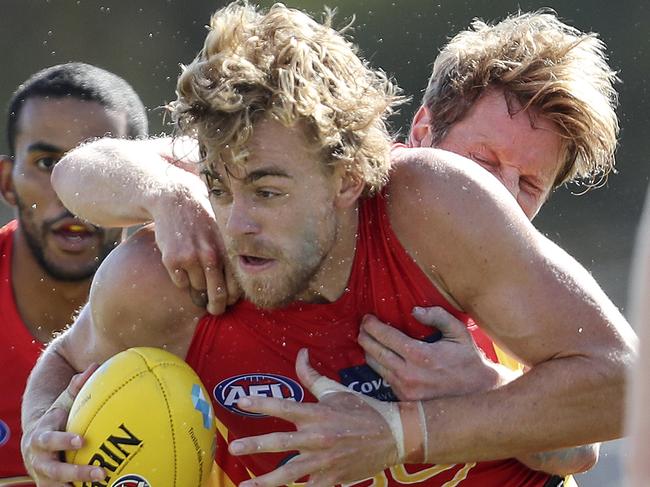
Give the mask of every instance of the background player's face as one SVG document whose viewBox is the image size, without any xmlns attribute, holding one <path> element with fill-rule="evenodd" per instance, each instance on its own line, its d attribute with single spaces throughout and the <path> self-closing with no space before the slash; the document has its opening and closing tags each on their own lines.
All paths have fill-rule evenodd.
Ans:
<svg viewBox="0 0 650 487">
<path fill-rule="evenodd" d="M 564 150 L 563 142 L 556 124 L 528 110 L 510 115 L 505 97 L 502 91 L 494 89 L 487 92 L 477 100 L 464 118 L 452 125 L 444 138 L 436 147 L 462 155 L 479 164 L 499 179 L 514 197 L 529 219 L 533 219 L 552 191 L 555 178 L 563 164 Z M 421 108 L 416 117 L 415 126 L 428 127 L 426 109 Z M 411 142 L 415 145 L 431 145 L 430 134 L 414 138 L 412 133 Z"/>
<path fill-rule="evenodd" d="M 29 247 L 41 267 L 54 278 L 67 281 L 83 280 L 91 276 L 104 258 L 120 239 L 120 229 L 107 230 L 89 225 L 77 219 L 62 205 L 50 183 L 50 174 L 55 163 L 67 152 L 85 140 L 106 135 L 126 136 L 126 117 L 107 109 L 97 102 L 84 101 L 74 98 L 34 98 L 26 101 L 19 115 L 15 144 L 16 150 L 14 163 L 7 159 L 2 162 L 3 193 L 8 202 L 16 206 L 20 225 Z"/>
<path fill-rule="evenodd" d="M 249 146 L 250 155 L 244 168 L 219 165 L 215 168 L 215 178 L 208 178 L 211 200 L 227 253 L 229 264 L 247 298 L 259 307 L 268 308 L 279 307 L 301 298 L 320 269 L 337 238 L 337 218 L 334 201 L 336 177 L 325 168 L 308 145 L 300 128 L 287 129 L 278 122 L 265 120 L 256 124 Z"/>
</svg>

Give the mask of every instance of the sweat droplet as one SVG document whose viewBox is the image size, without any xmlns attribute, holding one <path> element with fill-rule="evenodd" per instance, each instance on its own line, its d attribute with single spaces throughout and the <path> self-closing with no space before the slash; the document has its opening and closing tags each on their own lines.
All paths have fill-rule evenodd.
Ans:
<svg viewBox="0 0 650 487">
<path fill-rule="evenodd" d="M 31 207 L 32 209 L 36 209 L 37 208 L 37 204 L 32 204 Z"/>
</svg>

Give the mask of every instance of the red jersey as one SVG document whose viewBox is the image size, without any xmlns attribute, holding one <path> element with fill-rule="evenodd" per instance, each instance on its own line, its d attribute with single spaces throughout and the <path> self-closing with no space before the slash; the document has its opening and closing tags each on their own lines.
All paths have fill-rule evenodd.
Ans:
<svg viewBox="0 0 650 487">
<path fill-rule="evenodd" d="M 293 425 L 282 420 L 245 412 L 236 407 L 237 399 L 247 395 L 282 397 L 298 401 L 315 402 L 315 398 L 299 383 L 294 370 L 297 351 L 304 347 L 309 349 L 311 365 L 320 373 L 357 391 L 381 400 L 397 400 L 388 384 L 365 363 L 364 352 L 357 342 L 361 319 L 366 314 L 372 314 L 412 337 L 433 341 L 439 337 L 438 333 L 416 321 L 410 313 L 414 306 L 441 306 L 466 323 L 477 343 L 492 360 L 498 361 L 497 353 L 491 342 L 475 325 L 471 319 L 451 306 L 407 253 L 392 230 L 386 212 L 384 195 L 377 196 L 361 201 L 358 233 L 353 266 L 346 291 L 336 302 L 325 304 L 295 303 L 278 310 L 261 310 L 243 300 L 220 317 L 206 315 L 199 321 L 186 360 L 197 372 L 210 392 L 217 418 L 219 432 L 216 463 L 221 485 L 229 486 L 270 471 L 287 461 L 292 455 L 285 452 L 236 457 L 229 456 L 226 443 L 238 438 L 294 429 Z M 414 484 L 431 486 L 502 487 L 541 487 L 550 479 L 549 475 L 531 470 L 514 459 L 509 460 L 451 465 L 407 465 L 393 467 L 355 486 Z"/>
<path fill-rule="evenodd" d="M 20 423 L 20 410 L 22 397 L 28 376 L 35 364 L 44 346 L 32 336 L 20 317 L 14 297 L 11 277 L 13 238 L 17 225 L 15 220 L 0 228 L 0 371 L 0 421 L 0 478 L 26 475 L 20 451 L 21 428 Z"/>
</svg>

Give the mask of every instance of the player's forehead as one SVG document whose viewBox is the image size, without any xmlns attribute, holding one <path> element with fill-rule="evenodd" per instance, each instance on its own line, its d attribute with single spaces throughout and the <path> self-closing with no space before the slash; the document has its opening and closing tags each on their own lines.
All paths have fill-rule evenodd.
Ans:
<svg viewBox="0 0 650 487">
<path fill-rule="evenodd" d="M 241 148 L 241 153 L 224 151 L 219 147 L 210 146 L 209 141 L 204 141 L 206 162 L 206 169 L 211 175 L 223 179 L 226 175 L 239 180 L 253 180 L 264 174 L 288 177 L 294 179 L 308 176 L 318 170 L 322 163 L 320 155 L 308 138 L 303 128 L 298 123 L 288 127 L 277 121 L 270 119 L 264 119 L 254 125 L 252 134 L 246 143 Z M 243 153 L 244 157 L 236 157 Z"/>
<path fill-rule="evenodd" d="M 534 107 L 525 109 L 515 100 L 507 100 L 502 91 L 492 90 L 484 95 L 478 100 L 464 119 L 459 122 L 457 128 L 462 130 L 462 137 L 469 142 L 485 147 L 509 163 L 518 167 L 522 172 L 543 178 L 553 180 L 562 165 L 566 145 L 560 135 L 560 129 L 556 124 Z"/>
<path fill-rule="evenodd" d="M 26 100 L 21 108 L 17 121 L 16 142 L 17 149 L 36 140 L 41 140 L 68 150 L 86 140 L 104 136 L 122 137 L 127 135 L 127 117 L 125 113 L 115 111 L 95 101 L 82 100 L 74 97 L 31 97 Z"/>
</svg>

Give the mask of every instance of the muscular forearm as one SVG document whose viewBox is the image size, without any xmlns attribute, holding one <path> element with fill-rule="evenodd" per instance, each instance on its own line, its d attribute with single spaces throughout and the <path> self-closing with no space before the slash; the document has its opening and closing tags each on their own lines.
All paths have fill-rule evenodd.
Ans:
<svg viewBox="0 0 650 487">
<path fill-rule="evenodd" d="M 55 340 L 46 350 L 35 366 L 28 380 L 23 400 L 21 413 L 22 421 L 22 429 L 25 435 L 31 431 L 34 425 L 43 415 L 54 402 L 59 395 L 66 389 L 71 379 L 77 372 L 57 351 L 58 344 Z"/>
<path fill-rule="evenodd" d="M 34 369 L 29 379 L 23 401 L 22 420 L 23 436 L 21 440 L 21 451 L 26 469 L 37 485 L 72 485 L 65 482 L 75 480 L 84 485 L 97 482 L 105 478 L 105 472 L 96 466 L 71 465 L 64 462 L 61 453 L 64 451 L 75 450 L 83 446 L 83 438 L 76 434 L 65 432 L 69 412 L 73 401 L 83 384 L 94 371 L 96 367 L 89 367 L 84 373 L 75 375 L 77 371 L 73 365 L 60 354 L 65 335 L 62 335 L 48 347 Z"/>
<path fill-rule="evenodd" d="M 561 476 L 584 472 L 594 466 L 598 459 L 600 443 L 583 446 L 524 455 L 517 459 L 533 470 L 537 470 Z"/>
<path fill-rule="evenodd" d="M 95 141 L 73 150 L 58 162 L 52 174 L 52 184 L 63 203 L 74 213 L 97 225 L 109 227 L 127 226 L 151 221 L 156 217 L 155 212 L 165 205 L 172 208 L 179 193 L 196 191 L 200 194 L 206 191 L 200 179 L 189 171 L 193 168 L 192 162 L 197 160 L 195 145 L 190 140 L 173 141 L 169 138 L 142 140 L 128 140 L 107 138 Z M 184 163 L 182 157 L 188 158 Z"/>
<path fill-rule="evenodd" d="M 594 444 L 586 445 L 562 449 L 521 455 L 516 459 L 531 469 L 545 472 L 551 474 L 561 476 L 584 472 L 593 467 L 598 460 L 600 446 L 599 442 Z M 499 375 L 497 386 L 501 387 L 511 382 L 522 375 L 520 372 L 512 371 L 503 366 L 497 366 L 496 369 Z"/>
<path fill-rule="evenodd" d="M 445 398 L 425 402 L 428 434 L 428 461 L 435 463 L 457 463 L 525 456 L 533 453 L 553 450 L 610 439 L 621 435 L 622 412 L 624 391 L 624 379 L 627 363 L 625 359 L 614 359 L 606 363 L 597 362 L 580 357 L 551 360 L 541 364 L 511 383 L 496 390 L 460 397 Z M 607 405 L 606 409 L 594 405 Z"/>
</svg>

